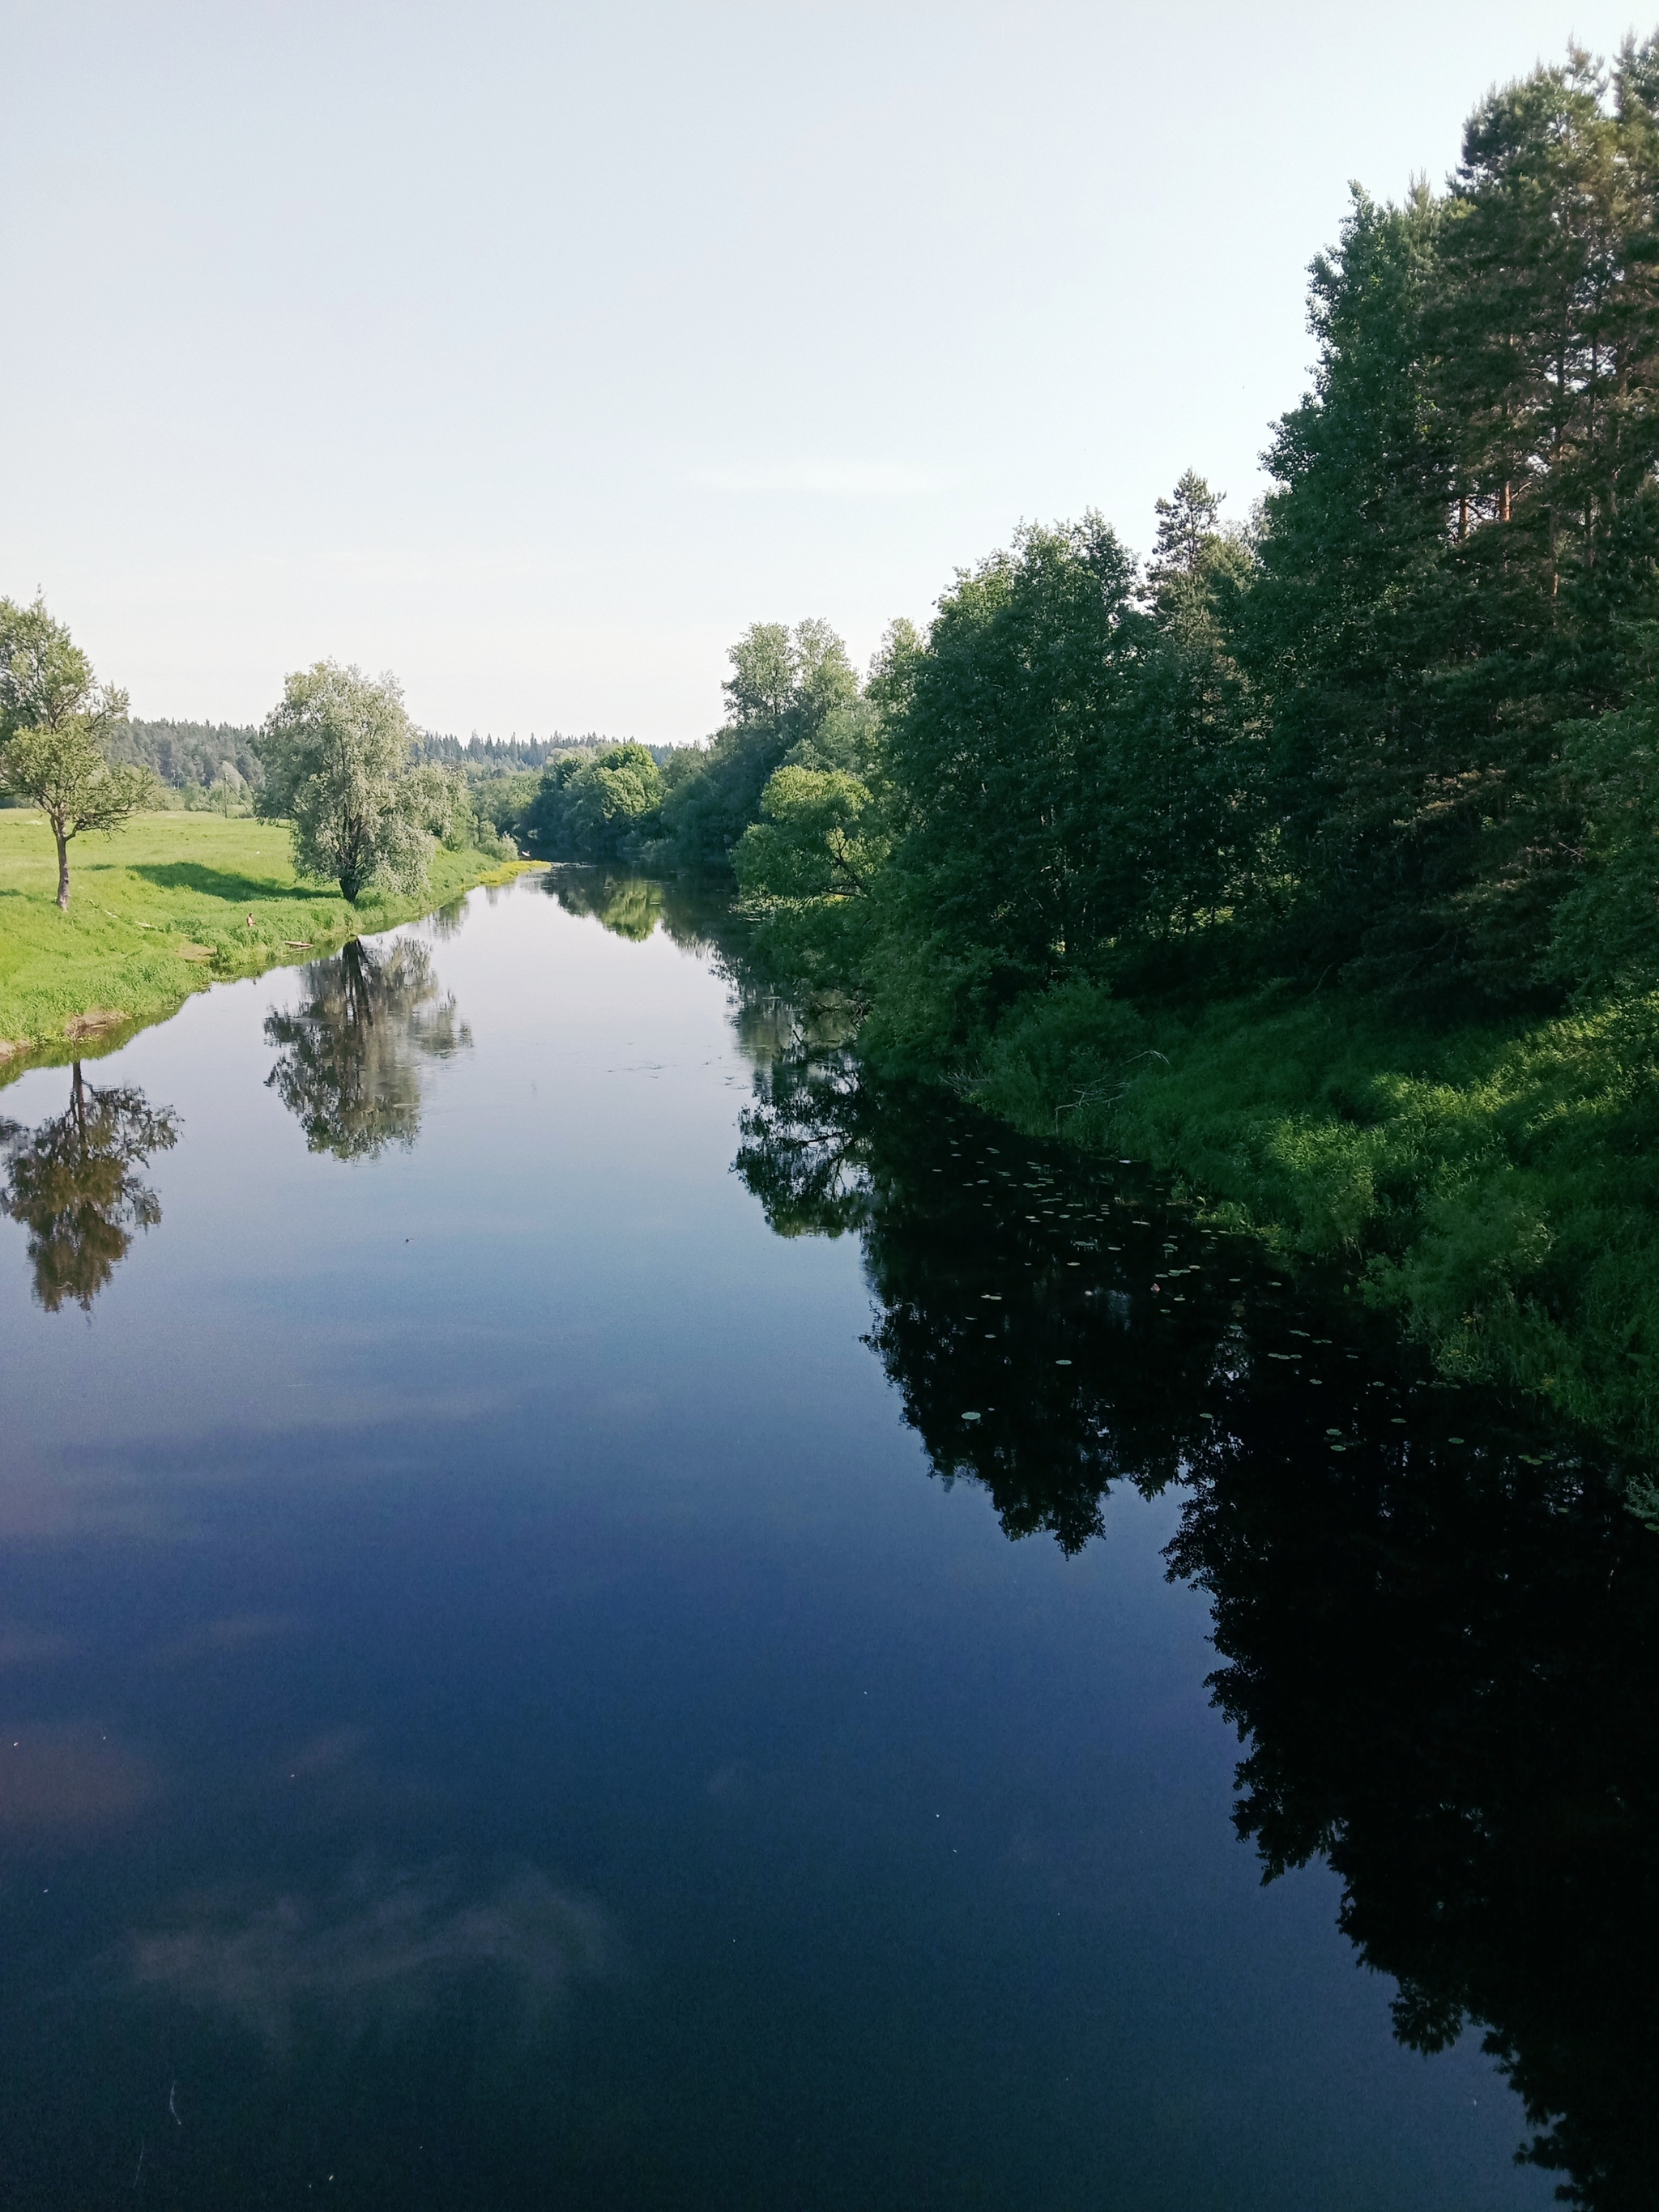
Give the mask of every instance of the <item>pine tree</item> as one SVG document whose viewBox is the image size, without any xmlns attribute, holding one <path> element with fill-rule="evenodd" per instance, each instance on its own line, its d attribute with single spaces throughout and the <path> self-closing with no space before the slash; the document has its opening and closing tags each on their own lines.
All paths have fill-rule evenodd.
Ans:
<svg viewBox="0 0 1659 2212">
<path fill-rule="evenodd" d="M 1261 895 L 1295 950 L 1326 963 L 1353 959 L 1418 908 L 1424 864 L 1401 838 L 1397 823 L 1419 787 L 1436 728 L 1428 670 L 1443 652 L 1444 611 L 1435 592 L 1445 544 L 1449 471 L 1443 431 L 1429 398 L 1423 331 L 1441 211 L 1420 187 L 1402 208 L 1380 207 L 1358 191 L 1338 247 L 1313 264 L 1310 322 L 1321 351 L 1312 393 L 1278 424 L 1267 459 L 1277 487 L 1267 498 L 1254 588 L 1237 603 L 1233 641 L 1270 726 L 1266 805 L 1276 826 L 1272 850 L 1262 856 Z"/>
</svg>

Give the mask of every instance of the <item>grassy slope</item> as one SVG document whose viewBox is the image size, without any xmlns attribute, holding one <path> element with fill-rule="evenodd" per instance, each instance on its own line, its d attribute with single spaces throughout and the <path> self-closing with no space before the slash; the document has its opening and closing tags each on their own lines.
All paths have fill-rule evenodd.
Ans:
<svg viewBox="0 0 1659 2212">
<path fill-rule="evenodd" d="M 1410 1030 L 1362 1000 L 1263 997 L 1214 1006 L 1192 1019 L 1113 1005 L 1091 992 L 1059 993 L 1015 1014 L 991 1048 L 981 1102 L 1024 1126 L 1155 1163 L 1182 1177 L 1206 1206 L 1255 1228 L 1288 1253 L 1344 1255 L 1363 1264 L 1369 1296 L 1401 1313 L 1448 1368 L 1539 1389 L 1601 1434 L 1650 1452 L 1659 1447 L 1659 1007 L 1644 1003 L 1527 1025 Z"/>
<path fill-rule="evenodd" d="M 70 844 L 71 908 L 65 916 L 56 908 L 56 857 L 50 834 L 38 814 L 0 809 L 0 1066 L 64 1057 L 100 1030 L 113 1039 L 173 1011 L 185 997 L 210 982 L 333 949 L 349 938 L 426 912 L 480 882 L 501 879 L 515 867 L 471 851 L 437 853 L 428 893 L 419 899 L 365 899 L 354 909 L 335 891 L 296 882 L 285 828 L 203 813 L 145 814 L 112 837 L 82 836 Z"/>
</svg>

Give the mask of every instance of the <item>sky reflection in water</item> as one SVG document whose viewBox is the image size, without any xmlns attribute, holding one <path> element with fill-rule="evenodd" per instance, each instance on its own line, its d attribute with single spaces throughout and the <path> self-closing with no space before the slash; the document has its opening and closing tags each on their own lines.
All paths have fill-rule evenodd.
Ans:
<svg viewBox="0 0 1659 2212">
<path fill-rule="evenodd" d="M 1402 1361 L 1338 1290 L 1309 1302 L 1127 1169 L 1086 1170 L 945 1100 L 866 1085 L 754 983 L 716 901 L 563 871 L 329 962 L 213 992 L 96 1066 L 30 1072 L 5 1092 L 10 1219 L 0 1224 L 1 1528 L 0 2139 L 8 2203 L 465 2205 L 1536 2206 L 1557 2178 L 1510 2160 L 1535 2129 L 1462 2020 L 1474 2012 L 1595 2204 L 1645 2203 L 1650 2185 L 1653 1553 L 1570 1442 Z"/>
</svg>

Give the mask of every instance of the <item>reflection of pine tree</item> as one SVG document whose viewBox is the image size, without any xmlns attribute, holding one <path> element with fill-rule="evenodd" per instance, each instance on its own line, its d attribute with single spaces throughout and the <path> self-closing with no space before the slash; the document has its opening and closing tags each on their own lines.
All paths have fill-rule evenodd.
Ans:
<svg viewBox="0 0 1659 2212">
<path fill-rule="evenodd" d="M 411 1148 L 420 1129 L 420 1062 L 447 1057 L 471 1042 L 470 1030 L 457 1020 L 453 998 L 441 1000 L 428 950 L 418 942 L 402 940 L 379 954 L 354 939 L 337 956 L 311 964 L 306 971 L 307 996 L 298 1010 L 271 1013 L 265 1021 L 265 1036 L 280 1054 L 266 1081 L 305 1128 L 308 1148 L 344 1158 L 373 1158 L 392 1143 Z"/>
<path fill-rule="evenodd" d="M 79 1060 L 73 1066 L 70 1103 L 65 1112 L 30 1133 L 15 1124 L 0 1124 L 0 1139 L 9 1158 L 9 1174 L 0 1207 L 27 1226 L 36 1300 L 48 1311 L 57 1312 L 68 1299 L 88 1310 L 131 1245 L 133 1231 L 159 1224 L 161 1211 L 155 1194 L 137 1174 L 154 1152 L 171 1149 L 177 1140 L 177 1121 L 170 1109 L 152 1109 L 142 1091 L 126 1085 L 99 1090 L 86 1084 Z"/>
</svg>

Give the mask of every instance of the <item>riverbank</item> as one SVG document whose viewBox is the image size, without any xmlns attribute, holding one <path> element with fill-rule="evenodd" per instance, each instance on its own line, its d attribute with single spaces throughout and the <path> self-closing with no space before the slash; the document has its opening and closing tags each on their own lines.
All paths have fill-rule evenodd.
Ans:
<svg viewBox="0 0 1659 2212">
<path fill-rule="evenodd" d="M 503 881 L 529 865 L 467 850 L 434 854 L 428 891 L 416 898 L 365 896 L 354 908 L 334 890 L 299 882 L 292 867 L 287 830 L 279 824 L 193 812 L 143 814 L 111 837 L 85 836 L 71 845 L 71 907 L 66 915 L 56 908 L 56 862 L 51 836 L 37 813 L 0 809 L 0 1081 L 24 1066 L 89 1054 L 173 1012 L 187 996 L 215 981 L 334 951 L 348 939 L 410 920 L 483 884 Z"/>
<path fill-rule="evenodd" d="M 1448 1372 L 1535 1390 L 1600 1435 L 1650 1454 L 1659 1448 L 1659 1167 L 1651 1141 L 1659 1116 L 1659 1001 L 1643 1000 L 1536 1023 L 1416 1029 L 1380 1016 L 1375 1000 L 1264 992 L 1185 1016 L 1163 1006 L 1141 1008 L 1076 987 L 1029 1003 L 1006 1020 L 965 1084 L 980 1103 L 1023 1129 L 1148 1163 L 1181 1179 L 1202 1212 L 1254 1231 L 1290 1258 L 1339 1258 L 1357 1267 L 1366 1298 L 1398 1314 Z"/>
</svg>

